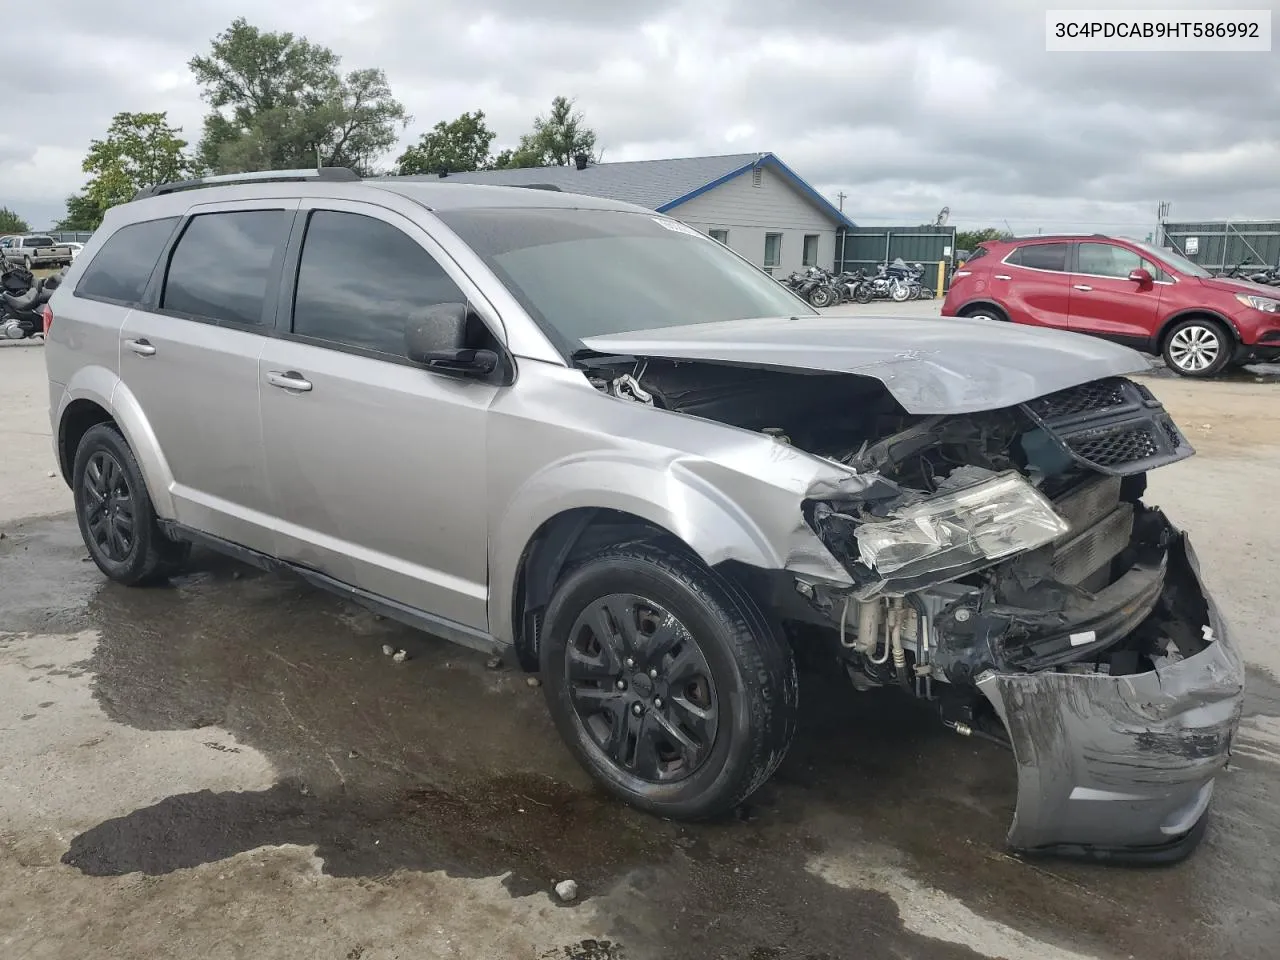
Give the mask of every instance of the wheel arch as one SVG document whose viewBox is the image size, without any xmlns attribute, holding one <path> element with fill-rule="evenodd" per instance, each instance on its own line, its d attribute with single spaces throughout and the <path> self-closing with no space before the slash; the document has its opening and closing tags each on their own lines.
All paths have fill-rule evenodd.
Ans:
<svg viewBox="0 0 1280 960">
<path fill-rule="evenodd" d="M 1200 307 L 1191 307 L 1176 312 L 1165 318 L 1158 329 L 1154 338 L 1154 353 L 1158 355 L 1162 352 L 1167 338 L 1173 326 L 1180 321 L 1200 318 L 1214 321 L 1226 328 L 1237 344 L 1241 343 L 1242 339 L 1238 329 L 1229 317 L 1210 308 Z"/>
<path fill-rule="evenodd" d="M 92 366 L 79 369 L 67 385 L 60 403 L 57 420 L 57 451 L 60 469 L 65 480 L 69 483 L 74 462 L 76 446 L 86 430 L 98 423 L 110 422 L 119 429 L 136 458 L 157 516 L 168 521 L 176 518 L 171 490 L 172 473 L 149 422 L 136 398 L 115 373 L 104 367 Z"/>
<path fill-rule="evenodd" d="M 696 551 L 670 530 L 637 514 L 609 508 L 581 507 L 562 511 L 541 524 L 522 550 L 512 590 L 511 607 L 511 626 L 517 658 L 523 669 L 534 672 L 538 664 L 538 644 L 542 613 L 560 579 L 579 560 L 606 546 L 629 542 L 659 543 L 702 562 Z"/>
<path fill-rule="evenodd" d="M 1003 317 L 1006 321 L 1011 322 L 1011 318 L 1007 310 L 993 300 L 978 298 L 967 302 L 955 310 L 955 317 L 967 317 L 977 309 L 985 309 L 993 311 Z"/>
</svg>

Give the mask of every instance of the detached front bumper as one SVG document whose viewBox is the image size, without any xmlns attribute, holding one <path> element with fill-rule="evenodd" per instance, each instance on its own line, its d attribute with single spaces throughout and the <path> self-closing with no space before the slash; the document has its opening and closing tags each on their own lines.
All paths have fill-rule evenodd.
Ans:
<svg viewBox="0 0 1280 960">
<path fill-rule="evenodd" d="M 1232 645 L 1226 624 L 1202 583 L 1198 562 L 1184 534 L 1169 548 L 1166 584 L 1170 590 L 1199 590 L 1207 607 L 1213 642 L 1197 654 L 1145 673 L 1118 676 L 1050 671 L 1016 674 L 986 671 L 976 684 L 994 707 L 1009 734 L 1018 772 L 1017 807 L 1007 841 L 1018 852 L 1069 855 L 1108 860 L 1175 861 L 1190 853 L 1202 837 L 1216 776 L 1228 762 L 1231 741 L 1240 719 L 1243 696 L 1243 663 Z"/>
</svg>

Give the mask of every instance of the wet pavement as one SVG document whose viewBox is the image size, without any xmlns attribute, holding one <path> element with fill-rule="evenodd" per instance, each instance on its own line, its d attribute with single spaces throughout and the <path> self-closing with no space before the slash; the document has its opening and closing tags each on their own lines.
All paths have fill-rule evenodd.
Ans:
<svg viewBox="0 0 1280 960">
<path fill-rule="evenodd" d="M 598 793 L 559 743 L 537 689 L 511 667 L 488 670 L 483 656 L 387 622 L 283 575 L 263 573 L 199 553 L 192 572 L 163 587 L 135 591 L 107 584 L 86 557 L 73 520 L 65 516 L 7 525 L 0 546 L 0 669 L 20 663 L 34 685 L 86 684 L 108 724 L 137 731 L 184 732 L 186 748 L 219 763 L 261 753 L 271 770 L 262 788 L 167 791 L 100 819 L 85 817 L 46 869 L 71 871 L 97 885 L 130 876 L 165 881 L 284 844 L 314 849 L 322 876 L 356 881 L 393 901 L 408 876 L 441 873 L 451 881 L 496 881 L 494 897 L 543 899 L 552 930 L 560 916 L 579 911 L 591 933 L 543 946 L 545 958 L 743 958 L 747 960 L 995 956 L 1011 958 L 1275 958 L 1280 941 L 1280 815 L 1280 688 L 1265 670 L 1250 668 L 1246 718 L 1232 767 L 1220 781 L 1208 838 L 1190 860 L 1174 867 L 1133 869 L 1014 858 L 1002 846 L 1015 798 L 1012 759 L 997 746 L 960 739 L 896 694 L 853 696 L 845 685 L 805 676 L 802 728 L 787 762 L 739 815 L 722 823 L 691 825 L 658 821 Z M 0 736 L 12 737 L 60 704 L 33 698 L 23 714 L 0 713 Z M 88 633 L 87 659 L 67 664 L 56 646 Z M 565 877 L 578 882 L 579 901 L 561 906 L 548 891 Z M 400 665 L 382 653 L 384 643 L 410 654 Z M 346 956 L 393 956 L 359 947 Z"/>
</svg>

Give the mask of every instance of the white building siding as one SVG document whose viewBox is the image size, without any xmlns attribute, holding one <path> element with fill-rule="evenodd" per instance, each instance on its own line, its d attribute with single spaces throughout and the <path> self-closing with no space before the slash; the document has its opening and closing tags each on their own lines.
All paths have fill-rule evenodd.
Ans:
<svg viewBox="0 0 1280 960">
<path fill-rule="evenodd" d="M 758 182 L 750 171 L 669 210 L 670 215 L 705 233 L 714 230 L 727 230 L 729 246 L 757 265 L 763 266 L 767 233 L 782 234 L 779 265 L 770 272 L 780 278 L 802 267 L 804 236 L 818 235 L 817 264 L 830 269 L 834 262 L 836 226 L 782 176 L 768 167 L 761 167 Z"/>
</svg>

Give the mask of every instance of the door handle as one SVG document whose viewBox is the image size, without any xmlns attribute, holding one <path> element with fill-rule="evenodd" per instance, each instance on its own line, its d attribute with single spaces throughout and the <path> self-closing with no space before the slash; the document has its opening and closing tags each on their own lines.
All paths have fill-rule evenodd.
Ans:
<svg viewBox="0 0 1280 960">
<path fill-rule="evenodd" d="M 295 371 L 282 372 L 278 371 L 269 371 L 267 377 L 268 381 L 271 385 L 295 392 L 306 392 L 312 389 L 313 384 Z"/>
<path fill-rule="evenodd" d="M 1012 279 L 1010 275 L 996 274 L 993 279 L 1006 280 L 1010 280 Z"/>
<path fill-rule="evenodd" d="M 1073 285 L 1073 289 L 1086 292 L 1092 291 L 1093 289 L 1091 286 L 1083 284 L 1077 284 Z"/>
<path fill-rule="evenodd" d="M 141 338 L 126 340 L 126 344 L 132 352 L 143 357 L 153 356 L 156 352 L 156 347 L 150 344 L 146 339 Z"/>
</svg>

